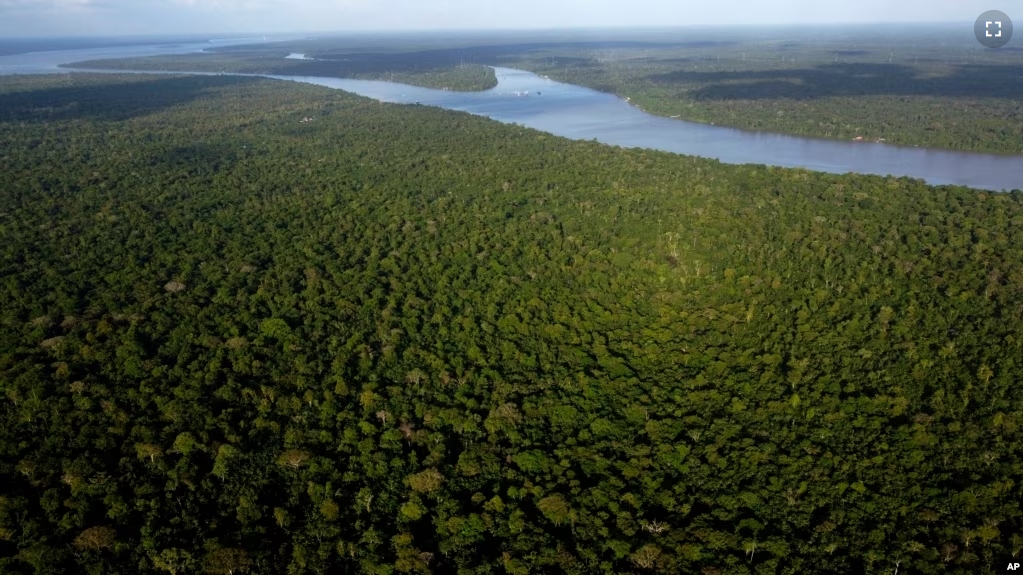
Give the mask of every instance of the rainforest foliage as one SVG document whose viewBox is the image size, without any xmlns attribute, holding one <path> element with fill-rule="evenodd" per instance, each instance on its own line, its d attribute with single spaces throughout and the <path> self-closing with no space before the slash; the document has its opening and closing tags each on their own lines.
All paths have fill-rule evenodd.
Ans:
<svg viewBox="0 0 1024 576">
<path fill-rule="evenodd" d="M 0 78 L 0 485 L 0 573 L 370 572 L 909 573 L 999 573 L 1021 551 L 1021 195 L 929 186 L 915 180 L 776 169 L 577 142 L 432 107 L 383 104 L 326 88 L 257 78 L 73 75 Z"/>
</svg>

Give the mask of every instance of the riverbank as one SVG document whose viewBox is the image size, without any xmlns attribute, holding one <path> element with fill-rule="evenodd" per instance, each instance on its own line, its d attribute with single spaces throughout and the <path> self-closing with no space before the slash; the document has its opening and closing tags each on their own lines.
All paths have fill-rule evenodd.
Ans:
<svg viewBox="0 0 1024 576">
<path fill-rule="evenodd" d="M 850 172 L 919 178 L 931 184 L 951 184 L 991 190 L 1021 189 L 1024 160 L 1021 156 L 961 152 L 910 147 L 870 142 L 839 141 L 700 124 L 652 115 L 614 95 L 541 77 L 523 70 L 495 67 L 498 86 L 493 90 L 476 93 L 454 93 L 386 82 L 331 78 L 274 76 L 280 79 L 300 81 L 344 90 L 388 102 L 430 105 L 468 112 L 578 140 L 592 140 L 628 148 L 643 148 L 716 159 L 729 164 L 764 164 L 834 173 Z"/>
</svg>

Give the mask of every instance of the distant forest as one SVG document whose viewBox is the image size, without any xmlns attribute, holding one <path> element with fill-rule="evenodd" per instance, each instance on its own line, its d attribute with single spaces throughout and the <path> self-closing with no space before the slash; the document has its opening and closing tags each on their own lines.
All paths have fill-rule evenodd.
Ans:
<svg viewBox="0 0 1024 576">
<path fill-rule="evenodd" d="M 986 49 L 958 28 L 921 26 L 905 28 L 827 28 L 815 31 L 765 28 L 733 33 L 728 38 L 698 30 L 574 34 L 542 33 L 497 34 L 492 37 L 466 35 L 444 40 L 432 37 L 373 38 L 344 36 L 223 48 L 200 54 L 83 62 L 74 66 L 91 68 L 266 73 L 379 79 L 435 88 L 486 90 L 497 84 L 489 65 L 526 69 L 558 80 L 617 94 L 650 113 L 704 123 L 845 140 L 857 139 L 955 150 L 1021 154 L 1023 138 L 1022 53 L 1019 42 L 997 51 Z M 301 53 L 316 60 L 284 60 L 289 53 Z"/>
<path fill-rule="evenodd" d="M 1004 573 L 1007 561 L 1020 561 L 1022 541 L 1022 197 L 892 178 L 743 165 L 569 140 L 436 107 L 388 105 L 330 89 L 266 78 L 78 74 L 0 77 L 0 485 L 0 573 Z"/>
</svg>

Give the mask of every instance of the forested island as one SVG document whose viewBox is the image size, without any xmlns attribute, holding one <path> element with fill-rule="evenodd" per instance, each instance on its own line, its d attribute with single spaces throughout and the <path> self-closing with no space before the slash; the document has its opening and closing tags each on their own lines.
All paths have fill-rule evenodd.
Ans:
<svg viewBox="0 0 1024 576">
<path fill-rule="evenodd" d="M 874 573 L 1000 573 L 1021 554 L 1022 195 L 926 185 L 918 180 L 741 165 L 564 139 L 462 113 L 382 103 L 326 88 L 254 77 L 78 74 L 0 78 L 0 485 L 0 573 Z"/>
<path fill-rule="evenodd" d="M 338 55 L 332 58 L 311 57 L 307 59 L 287 58 L 292 53 L 276 47 L 244 50 L 97 60 L 72 63 L 68 67 L 93 69 L 225 73 L 335 77 L 390 81 L 430 88 L 461 91 L 483 91 L 497 86 L 497 79 L 492 68 L 481 64 L 451 62 L 450 53 L 441 58 L 427 59 L 402 54 Z"/>
</svg>

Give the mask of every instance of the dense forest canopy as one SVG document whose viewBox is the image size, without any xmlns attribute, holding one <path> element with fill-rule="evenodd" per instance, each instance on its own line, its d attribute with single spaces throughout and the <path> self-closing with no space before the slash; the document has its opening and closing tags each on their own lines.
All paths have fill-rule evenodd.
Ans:
<svg viewBox="0 0 1024 576">
<path fill-rule="evenodd" d="M 226 47 L 200 54 L 94 61 L 73 64 L 85 68 L 263 73 L 382 79 L 435 88 L 482 90 L 495 86 L 496 78 L 482 65 L 521 68 L 562 81 L 618 94 L 650 113 L 698 122 L 819 137 L 873 141 L 956 150 L 1020 154 L 1023 148 L 1022 51 L 1018 41 L 999 50 L 984 49 L 967 29 L 944 26 L 756 28 L 721 30 L 692 29 L 578 33 L 507 33 L 484 37 L 465 34 L 449 38 L 429 36 L 340 36 L 256 45 Z M 293 51 L 317 60 L 284 60 Z"/>
<path fill-rule="evenodd" d="M 462 113 L 381 103 L 316 86 L 252 78 L 76 74 L 0 78 L 0 485 L 0 571 L 7 573 L 370 572 L 911 573 L 998 573 L 1021 552 L 1022 195 L 926 185 L 921 181 L 742 165 L 568 140 Z"/>
</svg>

